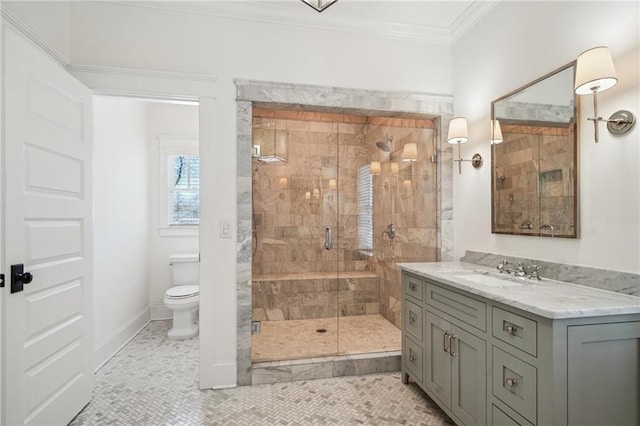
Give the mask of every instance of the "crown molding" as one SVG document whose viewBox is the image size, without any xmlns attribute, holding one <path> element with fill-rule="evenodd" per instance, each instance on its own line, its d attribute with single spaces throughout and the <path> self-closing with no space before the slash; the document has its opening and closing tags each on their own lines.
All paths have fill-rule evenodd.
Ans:
<svg viewBox="0 0 640 426">
<path fill-rule="evenodd" d="M 280 10 L 275 10 L 267 4 L 239 2 L 222 4 L 210 3 L 205 7 L 197 3 L 182 4 L 159 2 L 142 2 L 112 1 L 97 0 L 96 3 L 127 7 L 140 8 L 236 20 L 275 24 L 303 28 L 310 28 L 330 31 L 376 35 L 443 45 L 450 45 L 491 9 L 500 0 L 475 0 L 469 8 L 449 28 L 367 20 L 354 20 L 337 18 L 324 15 L 321 24 L 315 15 L 307 16 Z"/>
<path fill-rule="evenodd" d="M 217 77 L 212 75 L 187 73 L 168 71 L 118 67 L 83 64 L 68 64 L 66 69 L 73 73 L 89 73 L 109 75 L 145 77 L 150 77 L 162 79 L 179 80 L 192 81 L 208 83 L 217 83 Z"/>
<path fill-rule="evenodd" d="M 0 3 L 0 14 L 4 22 L 9 24 L 44 52 L 51 58 L 62 66 L 66 66 L 70 64 L 70 59 L 51 45 L 34 31 L 19 18 L 4 4 Z"/>
<path fill-rule="evenodd" d="M 501 1 L 499 0 L 475 0 L 465 11 L 450 27 L 450 43 L 453 43 L 459 39 L 468 31 L 483 17 Z"/>
</svg>

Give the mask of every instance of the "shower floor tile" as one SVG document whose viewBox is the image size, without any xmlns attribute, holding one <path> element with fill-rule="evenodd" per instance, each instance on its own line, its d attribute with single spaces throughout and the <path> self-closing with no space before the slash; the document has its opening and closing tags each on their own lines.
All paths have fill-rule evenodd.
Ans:
<svg viewBox="0 0 640 426">
<path fill-rule="evenodd" d="M 261 332 L 252 336 L 251 348 L 252 352 L 252 362 L 267 362 L 338 355 L 347 355 L 395 351 L 401 350 L 401 331 L 379 314 L 374 315 L 361 315 L 336 318 L 327 318 L 279 321 L 262 321 L 261 326 Z M 317 330 L 327 330 L 321 333 Z"/>
<path fill-rule="evenodd" d="M 198 363 L 199 343 L 198 338 L 177 341 L 166 338 L 171 321 L 153 321 L 97 372 L 92 400 L 69 425 L 151 426 L 174 425 L 194 426 L 227 425 L 249 426 L 274 425 L 415 425 L 433 426 L 454 425 L 451 421 L 415 383 L 402 384 L 399 372 L 260 385 L 218 390 L 200 390 L 198 382 Z"/>
</svg>

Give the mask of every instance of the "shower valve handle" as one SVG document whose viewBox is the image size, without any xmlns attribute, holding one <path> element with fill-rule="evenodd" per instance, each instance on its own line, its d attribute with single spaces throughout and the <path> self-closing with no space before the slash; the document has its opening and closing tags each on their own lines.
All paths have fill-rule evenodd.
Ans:
<svg viewBox="0 0 640 426">
<path fill-rule="evenodd" d="M 325 230 L 325 248 L 326 250 L 330 250 L 332 247 L 332 232 L 331 227 L 326 227 Z"/>
</svg>

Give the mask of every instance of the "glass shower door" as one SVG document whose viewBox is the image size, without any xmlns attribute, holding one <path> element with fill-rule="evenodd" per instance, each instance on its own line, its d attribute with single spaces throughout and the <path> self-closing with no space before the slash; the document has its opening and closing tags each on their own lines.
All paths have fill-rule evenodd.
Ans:
<svg viewBox="0 0 640 426">
<path fill-rule="evenodd" d="M 266 145 L 272 142 L 279 147 L 277 155 L 281 160 L 265 162 L 255 158 L 253 178 L 253 213 L 252 300 L 253 308 L 252 321 L 260 323 L 260 333 L 252 335 L 252 362 L 261 362 L 330 356 L 337 355 L 338 322 L 337 277 L 339 234 L 337 227 L 338 192 L 337 159 L 337 124 L 323 114 L 278 110 L 262 110 L 254 107 L 253 128 L 253 145 Z M 260 148 L 261 152 L 272 154 L 274 150 Z"/>
</svg>

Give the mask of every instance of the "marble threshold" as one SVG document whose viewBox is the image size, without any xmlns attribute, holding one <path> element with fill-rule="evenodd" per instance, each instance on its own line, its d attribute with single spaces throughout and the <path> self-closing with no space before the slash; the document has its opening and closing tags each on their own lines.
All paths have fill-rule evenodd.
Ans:
<svg viewBox="0 0 640 426">
<path fill-rule="evenodd" d="M 258 363 L 252 365 L 252 385 L 265 384 L 294 381 L 347 376 L 354 376 L 378 373 L 399 371 L 401 364 L 401 351 L 389 351 L 378 353 L 336 356 Z"/>
</svg>

